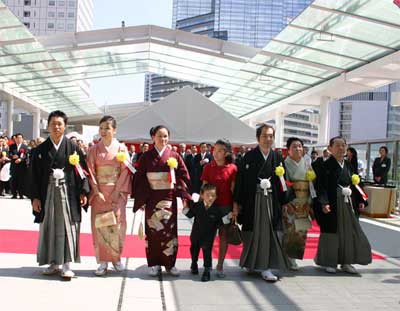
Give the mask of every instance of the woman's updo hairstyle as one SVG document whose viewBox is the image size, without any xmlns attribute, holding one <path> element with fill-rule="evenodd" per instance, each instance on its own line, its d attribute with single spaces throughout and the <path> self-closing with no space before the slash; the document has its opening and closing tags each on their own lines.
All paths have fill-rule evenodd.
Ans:
<svg viewBox="0 0 400 311">
<path fill-rule="evenodd" d="M 113 116 L 109 115 L 104 115 L 106 116 L 103 116 L 99 122 L 99 125 L 104 122 L 108 122 L 111 123 L 112 128 L 115 129 L 117 128 L 117 124 L 116 120 Z"/>
<path fill-rule="evenodd" d="M 168 133 L 168 135 L 170 135 L 170 131 L 166 126 L 162 125 L 158 125 L 156 126 L 151 128 L 149 134 L 150 132 L 150 137 L 151 137 L 155 136 L 157 132 L 161 129 L 166 129 Z"/>
</svg>

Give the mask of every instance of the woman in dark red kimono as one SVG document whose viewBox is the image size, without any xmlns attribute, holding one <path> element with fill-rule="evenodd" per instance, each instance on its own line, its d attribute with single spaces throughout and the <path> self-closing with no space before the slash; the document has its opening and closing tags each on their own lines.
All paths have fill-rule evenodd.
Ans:
<svg viewBox="0 0 400 311">
<path fill-rule="evenodd" d="M 134 212 L 140 209 L 145 209 L 146 256 L 151 276 L 157 276 L 161 271 L 161 266 L 165 266 L 166 271 L 175 276 L 179 276 L 179 272 L 175 266 L 178 245 L 177 230 L 177 197 L 182 199 L 184 208 L 191 198 L 188 187 L 190 187 L 190 178 L 184 162 L 179 154 L 171 150 L 167 147 L 170 131 L 164 126 L 159 125 L 150 130 L 150 134 L 154 143 L 154 148 L 145 153 L 141 156 L 135 176 L 134 191 Z"/>
</svg>

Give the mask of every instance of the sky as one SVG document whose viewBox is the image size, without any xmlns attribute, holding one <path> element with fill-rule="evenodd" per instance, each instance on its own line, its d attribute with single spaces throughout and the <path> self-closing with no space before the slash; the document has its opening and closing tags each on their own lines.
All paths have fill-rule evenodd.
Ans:
<svg viewBox="0 0 400 311">
<path fill-rule="evenodd" d="M 129 26 L 146 25 L 150 24 L 170 28 L 172 23 L 172 0 L 115 0 L 111 1 L 94 1 L 94 30 L 99 29 L 121 27 L 121 21 L 125 21 L 125 27 Z M 132 75 L 128 76 L 94 79 L 90 80 L 92 96 L 98 106 L 124 103 L 139 102 L 144 101 L 144 74 L 140 75 Z"/>
</svg>

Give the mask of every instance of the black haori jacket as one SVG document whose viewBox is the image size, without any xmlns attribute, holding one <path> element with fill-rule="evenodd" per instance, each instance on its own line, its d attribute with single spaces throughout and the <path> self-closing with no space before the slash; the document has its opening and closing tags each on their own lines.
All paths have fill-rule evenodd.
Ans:
<svg viewBox="0 0 400 311">
<path fill-rule="evenodd" d="M 271 149 L 266 165 L 264 165 L 265 161 L 258 146 L 256 148 L 246 153 L 242 160 L 236 177 L 234 194 L 233 197 L 234 201 L 241 205 L 241 210 L 238 219 L 239 223 L 243 225 L 242 229 L 245 231 L 252 231 L 253 229 L 255 210 L 255 199 L 257 186 L 260 182 L 259 178 L 267 178 L 271 177 L 272 193 L 274 205 L 273 210 L 273 217 L 272 221 L 274 230 L 282 230 L 282 205 L 287 203 L 287 196 L 286 192 L 283 192 L 279 179 L 275 173 L 275 168 L 281 164 L 284 165 L 284 162 L 281 153 L 278 152 Z"/>
<path fill-rule="evenodd" d="M 358 205 L 363 202 L 367 207 L 367 201 L 364 200 L 359 192 L 352 184 L 352 175 L 354 174 L 350 162 L 344 159 L 344 167 L 342 170 L 336 159 L 332 155 L 329 159 L 322 163 L 316 164 L 316 162 L 311 163 L 317 176 L 316 183 L 316 187 L 317 197 L 314 201 L 314 207 L 313 207 L 316 219 L 321 229 L 321 232 L 328 233 L 337 233 L 337 193 L 338 185 L 345 186 L 351 185 L 352 194 L 351 199 L 354 211 L 358 214 Z M 322 208 L 326 203 L 330 205 L 331 212 L 327 214 L 323 213 Z"/>
<path fill-rule="evenodd" d="M 33 212 L 35 218 L 34 223 L 41 223 L 44 218 L 47 191 L 49 180 L 49 176 L 53 173 L 52 168 L 64 168 L 64 172 L 66 181 L 68 196 L 68 200 L 70 207 L 73 222 L 81 222 L 81 217 L 80 194 L 88 194 L 90 191 L 88 180 L 87 178 L 83 179 L 76 173 L 74 166 L 69 163 L 69 156 L 75 152 L 79 155 L 81 167 L 87 172 L 87 166 L 84 161 L 84 157 L 78 147 L 65 137 L 63 137 L 63 140 L 59 148 L 59 152 L 57 155 L 52 142 L 49 138 L 37 147 L 33 155 L 32 162 L 32 179 L 31 186 L 32 192 L 31 199 L 39 199 L 41 202 L 41 212 L 39 213 Z"/>
</svg>

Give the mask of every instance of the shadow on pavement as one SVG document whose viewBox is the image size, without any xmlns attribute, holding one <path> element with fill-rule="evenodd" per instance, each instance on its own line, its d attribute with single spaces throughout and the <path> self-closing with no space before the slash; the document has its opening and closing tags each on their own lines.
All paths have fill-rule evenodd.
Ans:
<svg viewBox="0 0 400 311">
<path fill-rule="evenodd" d="M 0 277 L 11 278 L 33 279 L 51 281 L 66 281 L 60 277 L 60 272 L 53 275 L 44 275 L 41 273 L 44 268 L 42 267 L 21 267 L 19 268 L 0 268 Z M 95 269 L 91 270 L 85 270 L 73 269 L 75 276 L 74 278 L 84 277 L 85 278 L 102 278 L 95 275 L 94 273 Z M 107 275 L 102 277 L 113 278 L 122 278 L 123 274 L 112 270 L 109 270 Z"/>
</svg>

